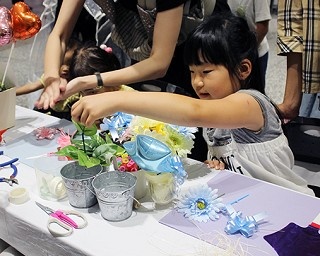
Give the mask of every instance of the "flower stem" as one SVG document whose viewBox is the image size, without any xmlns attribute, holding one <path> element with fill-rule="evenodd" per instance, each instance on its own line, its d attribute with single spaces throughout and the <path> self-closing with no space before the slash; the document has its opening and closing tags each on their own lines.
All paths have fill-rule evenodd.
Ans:
<svg viewBox="0 0 320 256">
<path fill-rule="evenodd" d="M 84 153 L 86 153 L 85 143 L 84 138 L 84 133 L 82 132 L 81 136 L 82 134 L 82 140 Z"/>
</svg>

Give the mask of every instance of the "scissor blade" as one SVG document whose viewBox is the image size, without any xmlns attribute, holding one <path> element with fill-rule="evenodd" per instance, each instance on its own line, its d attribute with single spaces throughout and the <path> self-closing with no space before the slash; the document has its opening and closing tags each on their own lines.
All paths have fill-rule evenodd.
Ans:
<svg viewBox="0 0 320 256">
<path fill-rule="evenodd" d="M 52 209 L 41 204 L 37 202 L 35 202 L 37 206 L 38 206 L 49 215 L 54 211 Z"/>
</svg>

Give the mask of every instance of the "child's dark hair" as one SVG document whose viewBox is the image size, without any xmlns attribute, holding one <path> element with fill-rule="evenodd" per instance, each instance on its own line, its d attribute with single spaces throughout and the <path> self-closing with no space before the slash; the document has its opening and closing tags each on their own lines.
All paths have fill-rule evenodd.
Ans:
<svg viewBox="0 0 320 256">
<path fill-rule="evenodd" d="M 251 61 L 252 65 L 252 72 L 245 81 L 241 81 L 241 89 L 256 89 L 263 93 L 264 91 L 258 61 L 258 45 L 256 36 L 249 28 L 247 22 L 243 18 L 235 16 L 230 12 L 217 14 L 209 18 L 201 24 L 191 33 L 186 41 L 184 52 L 185 61 L 187 65 L 202 65 L 201 56 L 205 62 L 224 66 L 228 69 L 229 73 L 232 78 L 239 77 L 239 73 L 241 62 L 242 60 L 247 59 Z"/>
<path fill-rule="evenodd" d="M 70 66 L 69 75 L 71 79 L 81 76 L 91 75 L 97 72 L 102 72 L 100 73 L 116 70 L 121 68 L 120 62 L 116 56 L 112 52 L 108 52 L 95 45 L 95 43 L 90 41 L 83 44 L 83 46 L 77 49 L 74 54 L 71 61 Z"/>
<path fill-rule="evenodd" d="M 81 40 L 80 42 L 77 38 L 71 37 L 67 45 L 66 51 L 74 49 L 75 50 L 81 46 L 82 45 Z"/>
</svg>

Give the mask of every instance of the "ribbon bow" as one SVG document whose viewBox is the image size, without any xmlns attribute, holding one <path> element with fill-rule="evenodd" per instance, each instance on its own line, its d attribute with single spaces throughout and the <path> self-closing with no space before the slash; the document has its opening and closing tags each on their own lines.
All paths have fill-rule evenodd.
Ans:
<svg viewBox="0 0 320 256">
<path fill-rule="evenodd" d="M 268 216 L 264 213 L 261 213 L 251 216 L 242 217 L 242 212 L 240 211 L 235 211 L 235 209 L 229 204 L 230 205 L 226 205 L 226 210 L 230 218 L 225 228 L 225 232 L 228 234 L 234 234 L 238 232 L 239 232 L 244 236 L 247 238 L 252 237 L 253 233 L 257 231 L 259 222 L 266 218 Z"/>
<path fill-rule="evenodd" d="M 59 133 L 59 129 L 55 128 L 41 127 L 34 130 L 34 133 L 38 141 L 39 140 L 47 139 L 52 140 L 54 138 L 55 134 Z"/>
<path fill-rule="evenodd" d="M 187 174 L 182 164 L 181 159 L 177 156 L 175 156 L 170 159 L 170 165 L 172 169 L 176 169 L 175 170 L 173 173 L 175 177 L 178 184 L 183 184 L 185 179 L 187 176 Z"/>
<path fill-rule="evenodd" d="M 132 115 L 121 112 L 116 112 L 112 117 L 106 118 L 103 119 L 103 123 L 100 125 L 100 129 L 103 131 L 105 131 L 109 130 L 112 138 L 115 140 L 119 138 L 119 133 L 131 123 L 133 117 Z"/>
<path fill-rule="evenodd" d="M 152 172 L 157 173 L 162 173 L 169 172 L 174 174 L 178 183 L 181 184 L 184 182 L 184 179 L 187 175 L 182 164 L 180 159 L 178 156 L 174 156 L 168 146 L 162 142 L 152 137 L 145 135 L 137 135 L 135 141 L 126 142 L 122 145 L 131 157 L 138 165 L 142 169 Z"/>
</svg>

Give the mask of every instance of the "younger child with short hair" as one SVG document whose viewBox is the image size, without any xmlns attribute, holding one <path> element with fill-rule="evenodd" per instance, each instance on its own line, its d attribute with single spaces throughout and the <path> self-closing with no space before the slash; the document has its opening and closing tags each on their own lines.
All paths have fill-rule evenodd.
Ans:
<svg viewBox="0 0 320 256">
<path fill-rule="evenodd" d="M 89 75 L 96 74 L 98 80 L 101 73 L 121 69 L 120 63 L 116 55 L 112 53 L 112 48 L 105 45 L 101 45 L 100 47 L 96 46 L 93 42 L 90 41 L 85 43 L 82 47 L 76 50 L 71 60 L 69 74 L 69 81 L 75 78 Z M 112 91 L 125 90 L 133 90 L 131 87 L 123 85 L 107 87 L 102 84 L 97 86 L 97 88 L 82 91 L 82 96 L 93 94 Z M 102 82 L 102 78 L 99 82 L 98 83 Z"/>
<path fill-rule="evenodd" d="M 60 68 L 60 77 L 68 82 L 74 78 L 81 76 L 91 75 L 95 73 L 110 71 L 120 69 L 120 64 L 115 54 L 112 53 L 112 48 L 104 46 L 98 47 L 93 41 L 89 41 L 82 44 L 82 43 L 75 39 L 71 39 L 69 44 L 62 64 Z M 76 92 L 64 100 L 58 102 L 54 108 L 50 108 L 47 110 L 43 110 L 35 108 L 35 110 L 42 112 L 61 118 L 71 120 L 71 115 L 70 113 L 72 105 L 83 96 L 109 91 L 124 90 L 131 90 L 131 87 L 125 86 L 117 86 L 115 87 L 109 87 L 105 89 L 106 87 L 88 90 L 80 93 Z M 27 94 L 45 88 L 41 78 L 37 82 L 31 83 L 25 85 L 17 88 L 16 93 L 17 96 Z"/>
</svg>

